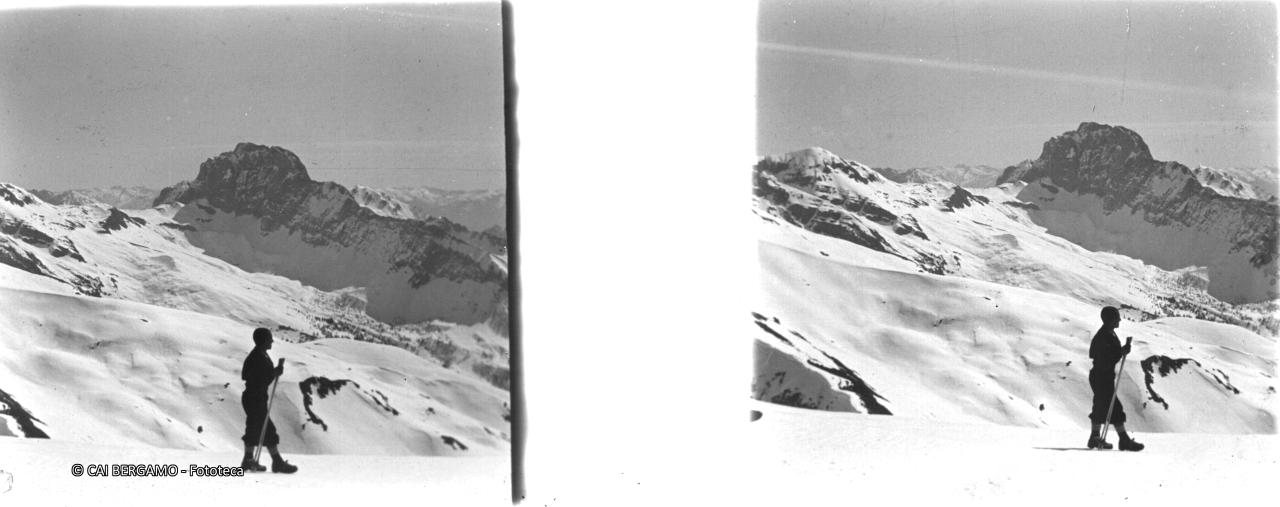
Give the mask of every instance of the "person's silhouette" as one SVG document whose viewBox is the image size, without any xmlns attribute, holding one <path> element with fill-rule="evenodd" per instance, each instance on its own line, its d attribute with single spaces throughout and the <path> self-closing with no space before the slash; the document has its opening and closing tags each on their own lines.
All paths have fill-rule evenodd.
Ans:
<svg viewBox="0 0 1280 507">
<path fill-rule="evenodd" d="M 255 346 L 245 359 L 242 370 L 242 378 L 245 382 L 245 389 L 242 395 L 242 405 L 246 414 L 246 429 L 243 438 L 245 454 L 241 466 L 245 471 L 262 472 L 267 468 L 259 464 L 254 457 L 254 450 L 260 438 L 272 457 L 272 472 L 283 473 L 292 473 L 297 471 L 297 467 L 285 461 L 278 451 L 279 436 L 273 423 L 268 416 L 269 406 L 268 389 L 274 380 L 283 374 L 283 364 L 275 368 L 267 352 L 272 346 L 273 338 L 270 330 L 263 328 L 256 328 L 253 334 Z M 265 437 L 263 431 L 264 420 L 266 425 Z"/>
<path fill-rule="evenodd" d="M 1120 450 L 1139 451 L 1143 449 L 1144 445 L 1132 439 L 1125 429 L 1126 416 L 1119 399 L 1114 396 L 1115 384 L 1115 368 L 1120 359 L 1130 351 L 1130 343 L 1122 345 L 1115 331 L 1119 326 L 1122 319 L 1117 308 L 1109 306 L 1102 309 L 1101 314 L 1103 324 L 1092 339 L 1089 355 L 1093 360 L 1093 366 L 1089 374 L 1089 383 L 1093 392 L 1092 411 L 1089 416 L 1091 423 L 1091 433 L 1087 444 L 1090 449 L 1099 448 L 1111 450 L 1112 446 L 1101 437 L 1100 433 L 1108 415 L 1108 405 L 1114 398 L 1114 404 L 1111 408 L 1110 422 L 1120 437 L 1119 446 Z"/>
</svg>

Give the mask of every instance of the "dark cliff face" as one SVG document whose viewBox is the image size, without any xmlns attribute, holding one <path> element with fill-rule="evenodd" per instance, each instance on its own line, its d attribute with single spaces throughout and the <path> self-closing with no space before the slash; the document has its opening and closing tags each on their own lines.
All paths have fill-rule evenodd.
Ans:
<svg viewBox="0 0 1280 507">
<path fill-rule="evenodd" d="M 1146 144 L 1136 132 L 1123 127 L 1086 122 L 1074 130 L 1045 141 L 1040 157 L 1032 163 L 1009 167 L 1000 177 L 996 184 L 1019 180 L 1030 182 L 1046 178 L 1055 186 L 1071 192 L 1101 196 L 1108 211 L 1130 204 L 1135 196 L 1142 192 L 1150 178 L 1160 171 L 1164 164 L 1153 159 Z"/>
<path fill-rule="evenodd" d="M 162 190 L 154 204 L 158 205 L 170 202 L 188 203 L 204 197 L 210 206 L 223 211 L 257 216 L 265 219 L 264 229 L 273 230 L 283 224 L 283 219 L 297 214 L 298 209 L 321 184 L 310 179 L 303 164 L 295 154 L 281 147 L 269 147 L 248 143 L 239 143 L 233 151 L 223 153 L 202 163 L 196 179 Z"/>
</svg>

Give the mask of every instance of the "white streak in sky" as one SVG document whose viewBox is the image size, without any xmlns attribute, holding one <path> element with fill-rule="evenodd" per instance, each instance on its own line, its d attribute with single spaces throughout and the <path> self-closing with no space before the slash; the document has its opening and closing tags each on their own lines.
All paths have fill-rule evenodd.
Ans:
<svg viewBox="0 0 1280 507">
<path fill-rule="evenodd" d="M 400 18 L 409 19 L 440 21 L 448 23 L 456 23 L 477 24 L 495 26 L 501 26 L 500 18 L 494 15 L 492 19 L 479 19 L 456 16 L 450 16 L 409 12 L 365 6 L 358 9 L 364 12 Z"/>
<path fill-rule="evenodd" d="M 1121 88 L 1125 87 L 1172 93 L 1181 93 L 1221 97 L 1233 95 L 1222 91 L 1147 81 L 1128 81 L 1124 79 L 996 65 L 955 62 L 897 55 L 790 45 L 768 42 L 759 42 L 759 48 L 765 50 L 804 55 L 832 57 L 855 61 L 897 64 L 979 74 L 990 74 L 1020 78 Z"/>
</svg>

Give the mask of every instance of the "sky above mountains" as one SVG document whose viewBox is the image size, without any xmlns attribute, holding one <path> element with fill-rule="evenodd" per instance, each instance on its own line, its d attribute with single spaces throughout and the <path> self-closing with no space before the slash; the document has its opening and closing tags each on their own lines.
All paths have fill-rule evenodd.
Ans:
<svg viewBox="0 0 1280 507">
<path fill-rule="evenodd" d="M 116 185 L 141 185 L 158 188 L 195 177 L 200 163 L 245 141 L 285 147 L 299 155 L 314 179 L 378 186 L 430 186 L 453 189 L 499 189 L 505 186 L 503 107 L 502 29 L 498 2 L 464 4 L 276 7 L 162 8 L 77 8 L 0 11 L 0 179 L 31 188 L 60 189 Z"/>
<path fill-rule="evenodd" d="M 759 10 L 758 155 L 774 154 L 817 145 L 871 165 L 901 168 L 962 163 L 1007 166 L 1039 155 L 1043 142 L 1086 121 L 1123 125 L 1143 135 L 1155 158 L 1217 167 L 1274 165 L 1276 160 L 1276 10 L 1267 2 L 1020 2 L 862 1 L 856 2 L 763 0 Z"/>
</svg>

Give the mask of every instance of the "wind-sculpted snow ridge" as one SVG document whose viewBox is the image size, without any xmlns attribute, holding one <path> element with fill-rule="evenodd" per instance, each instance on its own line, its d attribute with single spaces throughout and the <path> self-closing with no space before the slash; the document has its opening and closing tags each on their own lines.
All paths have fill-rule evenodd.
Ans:
<svg viewBox="0 0 1280 507">
<path fill-rule="evenodd" d="M 242 362 L 252 345 L 252 326 L 223 318 L 119 300 L 55 294 L 8 287 L 0 289 L 6 310 L 0 313 L 0 402 L 9 418 L 0 415 L 0 432 L 10 419 L 24 425 L 25 413 L 32 421 L 17 434 L 61 441 L 227 452 L 241 450 L 245 416 L 240 403 Z M 508 393 L 465 371 L 446 368 L 434 359 L 389 346 L 344 339 L 318 339 L 300 344 L 278 339 L 269 354 L 287 361 L 276 391 L 271 414 L 287 454 L 403 454 L 448 456 L 465 454 L 443 438 L 447 436 L 467 442 L 466 454 L 505 456 L 509 451 Z M 309 397 L 318 378 L 340 378 L 353 384 L 346 389 L 321 389 L 316 399 Z M 20 275 L 8 277 L 8 285 L 32 284 Z"/>
<path fill-rule="evenodd" d="M 1029 215 L 1050 232 L 1094 250 L 1105 250 L 1131 256 L 1169 270 L 1195 266 L 1207 267 L 1208 293 L 1230 303 L 1252 303 L 1277 298 L 1277 226 L 1279 214 L 1276 202 L 1238 197 L 1206 185 L 1194 171 L 1178 163 L 1154 160 L 1141 136 L 1127 128 L 1085 122 L 1076 129 L 1046 141 L 1039 159 L 1007 168 L 999 183 L 1026 182 L 1017 198 L 1040 207 Z"/>
<path fill-rule="evenodd" d="M 180 203 L 185 205 L 173 220 L 197 229 L 187 234 L 193 244 L 248 271 L 266 271 L 287 276 L 327 291 L 353 286 L 366 288 L 368 314 L 389 323 L 419 322 L 439 319 L 468 325 L 493 319 L 507 297 L 507 275 L 490 256 L 506 254 L 506 238 L 473 232 L 445 218 L 407 220 L 383 216 L 360 205 L 347 189 L 335 183 L 312 181 L 298 157 L 284 148 L 241 143 L 234 149 L 202 163 L 197 179 L 164 189 L 154 204 Z"/>
</svg>

